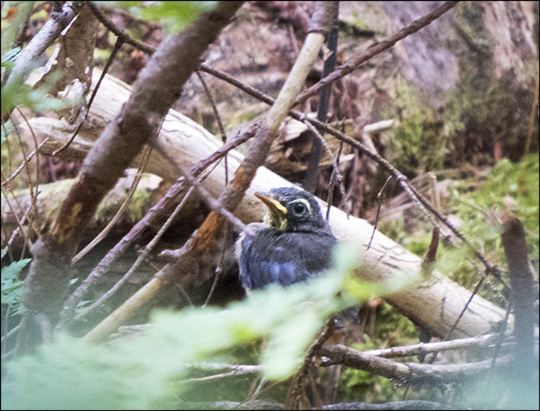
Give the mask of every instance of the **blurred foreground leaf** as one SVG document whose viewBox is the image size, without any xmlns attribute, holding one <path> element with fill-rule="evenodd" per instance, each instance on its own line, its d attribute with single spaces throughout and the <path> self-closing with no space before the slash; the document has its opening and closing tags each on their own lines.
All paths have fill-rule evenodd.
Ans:
<svg viewBox="0 0 540 411">
<path fill-rule="evenodd" d="M 42 347 L 39 354 L 13 361 L 5 366 L 5 381 L 2 385 L 2 409 L 105 409 L 178 408 L 181 404 L 183 384 L 172 384 L 188 377 L 190 363 L 214 360 L 228 350 L 262 337 L 268 338 L 266 350 L 262 354 L 261 362 L 268 378 L 278 379 L 290 376 L 300 365 L 306 349 L 331 314 L 359 302 L 357 299 L 336 297 L 346 274 L 352 272 L 357 260 L 357 251 L 342 246 L 337 248 L 335 268 L 315 279 L 288 287 L 271 286 L 264 290 L 252 292 L 246 300 L 230 304 L 225 309 L 214 307 L 184 309 L 180 312 L 158 311 L 152 315 L 151 326 L 142 336 L 128 340 L 117 340 L 97 346 L 90 345 L 83 340 L 63 335 L 58 336 L 54 344 Z"/>
</svg>

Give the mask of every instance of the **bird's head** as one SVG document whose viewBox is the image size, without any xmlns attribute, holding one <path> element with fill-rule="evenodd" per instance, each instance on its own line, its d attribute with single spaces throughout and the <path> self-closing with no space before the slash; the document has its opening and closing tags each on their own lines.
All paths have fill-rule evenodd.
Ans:
<svg viewBox="0 0 540 411">
<path fill-rule="evenodd" d="M 273 188 L 269 193 L 254 193 L 268 208 L 269 212 L 265 218 L 270 227 L 282 231 L 304 231 L 308 232 L 324 230 L 325 231 L 330 231 L 326 221 L 322 216 L 319 205 L 312 194 L 300 188 L 294 187 Z"/>
</svg>

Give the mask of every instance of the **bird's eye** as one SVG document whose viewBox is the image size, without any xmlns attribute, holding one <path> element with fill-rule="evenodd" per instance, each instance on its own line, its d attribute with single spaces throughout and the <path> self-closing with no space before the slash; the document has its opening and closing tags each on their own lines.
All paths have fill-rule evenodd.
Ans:
<svg viewBox="0 0 540 411">
<path fill-rule="evenodd" d="M 293 213 L 297 215 L 301 215 L 305 213 L 307 210 L 308 209 L 304 201 L 305 200 L 301 200 L 297 201 L 293 204 L 292 209 Z"/>
</svg>

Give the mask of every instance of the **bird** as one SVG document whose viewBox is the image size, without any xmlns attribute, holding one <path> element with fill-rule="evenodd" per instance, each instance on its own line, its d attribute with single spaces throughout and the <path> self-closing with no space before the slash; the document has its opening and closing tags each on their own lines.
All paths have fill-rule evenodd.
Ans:
<svg viewBox="0 0 540 411">
<path fill-rule="evenodd" d="M 242 285 L 246 291 L 261 289 L 271 284 L 287 286 L 313 278 L 331 266 L 332 250 L 338 241 L 334 236 L 328 223 L 323 217 L 319 206 L 314 196 L 309 192 L 299 187 L 282 187 L 271 189 L 269 193 L 254 193 L 267 206 L 268 210 L 263 223 L 252 223 L 248 225 L 250 234 L 242 233 L 236 243 L 236 256 L 239 266 L 239 274 Z"/>
</svg>

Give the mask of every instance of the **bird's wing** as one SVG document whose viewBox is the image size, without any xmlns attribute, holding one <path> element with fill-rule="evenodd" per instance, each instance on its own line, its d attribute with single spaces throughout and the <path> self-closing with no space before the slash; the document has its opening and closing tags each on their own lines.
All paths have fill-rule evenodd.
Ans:
<svg viewBox="0 0 540 411">
<path fill-rule="evenodd" d="M 305 280 L 318 274 L 329 267 L 331 262 L 331 250 L 336 240 L 330 236 L 322 236 L 318 234 L 300 233 L 288 233 L 276 235 L 270 231 L 259 232 L 257 239 L 245 236 L 242 243 L 242 254 L 240 260 L 240 277 L 244 286 L 249 289 L 255 289 L 262 288 L 271 283 L 275 283 L 285 286 Z"/>
</svg>

